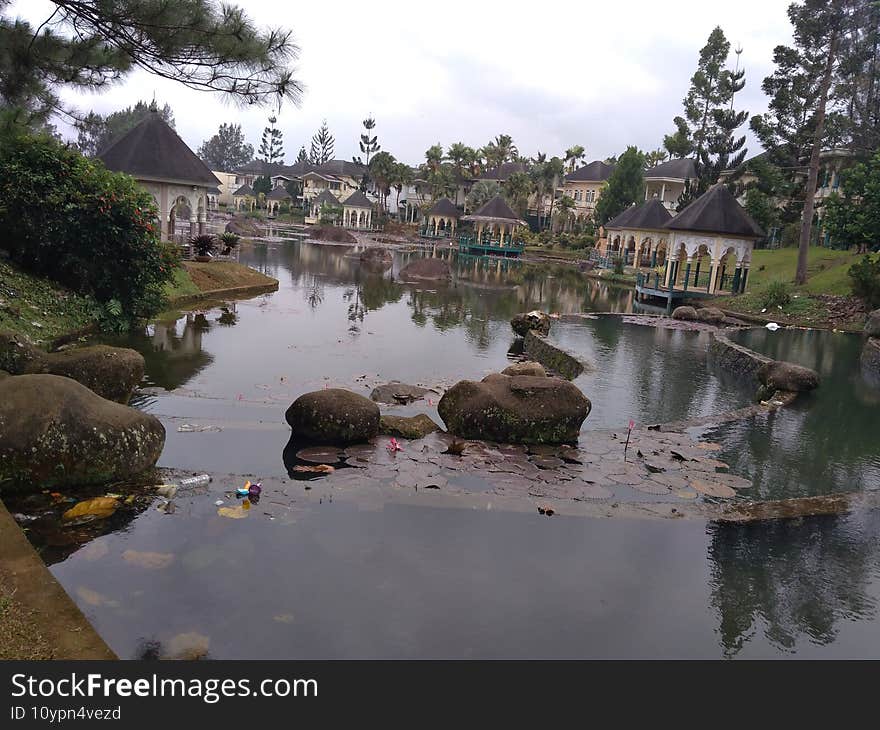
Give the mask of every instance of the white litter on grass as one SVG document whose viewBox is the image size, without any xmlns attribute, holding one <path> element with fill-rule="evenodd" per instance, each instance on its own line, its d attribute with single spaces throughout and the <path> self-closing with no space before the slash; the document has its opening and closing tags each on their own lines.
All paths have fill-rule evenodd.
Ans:
<svg viewBox="0 0 880 730">
<path fill-rule="evenodd" d="M 215 506 L 219 506 L 224 504 L 224 500 L 220 499 L 219 499 L 215 501 Z"/>
</svg>

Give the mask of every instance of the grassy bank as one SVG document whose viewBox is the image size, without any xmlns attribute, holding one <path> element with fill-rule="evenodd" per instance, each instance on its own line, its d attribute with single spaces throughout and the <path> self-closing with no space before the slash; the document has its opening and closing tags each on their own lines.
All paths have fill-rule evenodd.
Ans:
<svg viewBox="0 0 880 730">
<path fill-rule="evenodd" d="M 0 260 L 0 328 L 22 334 L 34 341 L 49 341 L 62 335 L 85 329 L 95 324 L 97 304 L 92 298 L 76 294 L 46 279 L 26 274 L 5 260 Z"/>
<path fill-rule="evenodd" d="M 225 292 L 233 293 L 237 290 L 242 290 L 277 287 L 277 280 L 248 267 L 234 262 L 213 262 L 205 263 L 185 261 L 175 275 L 174 281 L 165 290 L 170 304 L 197 299 L 204 296 L 220 295 Z"/>
<path fill-rule="evenodd" d="M 748 293 L 732 298 L 719 298 L 715 303 L 726 310 L 753 315 L 786 323 L 812 327 L 830 327 L 839 329 L 860 330 L 864 323 L 864 307 L 853 297 L 848 273 L 849 267 L 861 257 L 857 253 L 811 246 L 808 257 L 808 282 L 801 286 L 793 285 L 798 253 L 796 248 L 754 251 L 749 276 Z M 782 282 L 790 287 L 792 300 L 782 308 L 766 306 L 765 293 L 773 282 Z"/>
</svg>

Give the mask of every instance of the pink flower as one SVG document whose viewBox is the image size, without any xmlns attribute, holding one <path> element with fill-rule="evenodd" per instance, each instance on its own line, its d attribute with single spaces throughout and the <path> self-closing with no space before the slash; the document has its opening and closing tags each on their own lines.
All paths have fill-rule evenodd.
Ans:
<svg viewBox="0 0 880 730">
<path fill-rule="evenodd" d="M 389 442 L 387 448 L 392 454 L 398 451 L 402 451 L 402 446 L 397 442 L 396 438 L 392 437 Z"/>
</svg>

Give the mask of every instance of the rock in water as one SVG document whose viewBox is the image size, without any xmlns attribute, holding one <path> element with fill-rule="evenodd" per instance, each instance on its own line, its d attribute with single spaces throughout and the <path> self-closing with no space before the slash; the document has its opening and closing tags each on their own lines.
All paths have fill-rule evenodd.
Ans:
<svg viewBox="0 0 880 730">
<path fill-rule="evenodd" d="M 145 366 L 144 356 L 134 350 L 97 345 L 52 353 L 47 356 L 48 373 L 69 377 L 84 385 L 103 398 L 125 404 L 143 377 Z"/>
<path fill-rule="evenodd" d="M 362 265 L 368 268 L 384 270 L 391 266 L 393 261 L 391 252 L 386 248 L 379 246 L 375 246 L 366 249 L 360 254 L 359 259 Z"/>
<path fill-rule="evenodd" d="M 760 383 L 769 389 L 793 392 L 805 392 L 815 389 L 819 384 L 818 374 L 814 370 L 795 364 L 783 361 L 773 361 L 762 366 L 757 372 L 757 376 Z"/>
<path fill-rule="evenodd" d="M 876 309 L 869 314 L 866 323 L 864 330 L 865 334 L 869 337 L 880 338 L 880 309 Z"/>
<path fill-rule="evenodd" d="M 689 321 L 693 321 L 697 320 L 697 311 L 694 307 L 685 305 L 686 306 L 680 306 L 675 308 L 672 313 L 672 318 L 676 320 Z"/>
<path fill-rule="evenodd" d="M 394 381 L 393 382 L 377 386 L 370 394 L 370 399 L 376 402 L 388 404 L 406 404 L 413 401 L 422 399 L 426 393 L 432 392 L 427 388 L 421 387 Z"/>
<path fill-rule="evenodd" d="M 722 323 L 725 317 L 724 313 L 719 309 L 715 307 L 703 307 L 705 308 L 700 308 L 695 311 L 696 319 L 701 322 L 717 325 Z"/>
<path fill-rule="evenodd" d="M 867 381 L 876 387 L 880 387 L 880 338 L 876 337 L 871 337 L 866 341 L 861 354 L 860 362 L 863 373 Z"/>
<path fill-rule="evenodd" d="M 66 488 L 107 482 L 133 476 L 154 466 L 161 454 L 165 439 L 165 429 L 155 417 L 100 397 L 74 380 L 55 375 L 35 374 L 3 379 L 0 383 L 0 490 L 35 490 L 45 487 Z"/>
<path fill-rule="evenodd" d="M 491 374 L 480 382 L 461 381 L 445 393 L 438 406 L 439 413 L 449 432 L 464 438 L 490 440 L 505 443 L 555 443 L 576 441 L 582 424 L 592 408 L 590 401 L 575 385 L 560 378 Z"/>
<path fill-rule="evenodd" d="M 502 374 L 511 376 L 522 375 L 541 377 L 546 377 L 547 374 L 543 366 L 539 363 L 531 361 L 526 361 L 517 363 L 511 365 L 502 370 Z"/>
<path fill-rule="evenodd" d="M 391 436 L 408 439 L 418 439 L 423 438 L 431 433 L 441 430 L 440 426 L 435 423 L 427 414 L 419 414 L 411 417 L 392 415 L 382 415 L 380 419 L 380 433 Z"/>
<path fill-rule="evenodd" d="M 318 443 L 341 444 L 366 441 L 376 436 L 379 429 L 380 412 L 378 406 L 369 399 L 347 390 L 334 388 L 304 394 L 295 400 L 286 412 L 285 417 L 295 436 Z"/>
<path fill-rule="evenodd" d="M 144 374 L 145 362 L 141 354 L 129 348 L 117 348 L 101 345 L 76 348 L 56 353 L 46 353 L 33 345 L 23 337 L 7 332 L 0 332 L 0 368 L 14 375 L 37 374 L 53 374 L 71 378 L 91 389 L 100 396 L 123 404 L 127 403 Z"/>
<path fill-rule="evenodd" d="M 521 313 L 516 315 L 512 318 L 510 323 L 513 330 L 516 335 L 523 337 L 531 330 L 534 330 L 541 334 L 545 335 L 549 333 L 551 323 L 551 319 L 547 313 L 537 310 L 526 313 Z"/>
<path fill-rule="evenodd" d="M 452 273 L 448 263 L 440 259 L 430 258 L 420 258 L 412 261 L 403 268 L 400 272 L 400 278 L 404 280 L 413 281 L 425 280 L 444 281 L 451 279 Z"/>
</svg>

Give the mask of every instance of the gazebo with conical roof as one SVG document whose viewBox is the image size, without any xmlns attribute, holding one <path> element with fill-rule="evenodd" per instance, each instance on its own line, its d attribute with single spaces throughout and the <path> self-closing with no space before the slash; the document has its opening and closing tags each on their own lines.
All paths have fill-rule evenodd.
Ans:
<svg viewBox="0 0 880 730">
<path fill-rule="evenodd" d="M 159 209 L 161 227 L 170 239 L 174 232 L 174 211 L 178 203 L 185 203 L 190 211 L 190 235 L 204 232 L 209 190 L 217 186 L 220 181 L 163 119 L 157 112 L 153 111 L 98 156 L 109 170 L 129 174 L 153 196 Z"/>
<path fill-rule="evenodd" d="M 280 209 L 281 204 L 285 202 L 291 203 L 292 197 L 288 191 L 283 186 L 279 185 L 272 189 L 266 198 L 267 206 L 268 210 L 271 215 L 277 215 Z"/>
<path fill-rule="evenodd" d="M 426 214 L 426 222 L 425 234 L 436 237 L 443 236 L 453 237 L 458 222 L 461 217 L 461 213 L 455 205 L 450 199 L 444 197 L 436 201 Z"/>
<path fill-rule="evenodd" d="M 475 236 L 471 246 L 483 249 L 485 253 L 496 252 L 504 254 L 515 250 L 517 255 L 522 252 L 523 247 L 513 242 L 514 232 L 521 226 L 527 226 L 525 222 L 515 214 L 502 196 L 498 195 L 487 202 L 474 213 L 463 217 L 461 221 L 472 222 L 475 227 Z"/>
<path fill-rule="evenodd" d="M 678 285 L 698 287 L 700 263 L 705 258 L 709 258 L 711 265 L 705 291 L 711 295 L 727 290 L 734 294 L 745 292 L 754 244 L 766 234 L 738 202 L 724 184 L 715 185 L 676 216 L 664 224 L 663 228 L 671 232 L 671 244 L 663 286 L 674 288 Z M 689 275 L 694 264 L 695 272 L 692 283 Z"/>
<path fill-rule="evenodd" d="M 256 205 L 256 193 L 249 184 L 245 183 L 233 192 L 233 204 L 236 210 L 240 210 L 244 208 L 252 211 Z"/>
<path fill-rule="evenodd" d="M 343 223 L 344 227 L 356 229 L 365 228 L 369 229 L 372 224 L 372 218 L 373 204 L 361 190 L 356 190 L 347 198 L 342 202 L 343 210 Z"/>
<path fill-rule="evenodd" d="M 320 220 L 322 208 L 326 206 L 331 207 L 336 207 L 340 206 L 340 202 L 329 190 L 325 189 L 319 194 L 311 199 L 310 204 L 310 215 L 305 218 L 305 222 L 311 224 L 317 224 Z"/>
<path fill-rule="evenodd" d="M 668 240 L 671 234 L 663 226 L 673 217 L 659 199 L 653 198 L 640 204 L 629 207 L 605 225 L 606 238 L 605 249 L 606 255 L 625 255 L 628 264 L 631 252 L 632 262 L 637 269 L 642 265 L 653 266 L 658 265 L 658 254 L 662 254 L 659 263 L 664 263 L 669 249 Z"/>
</svg>

